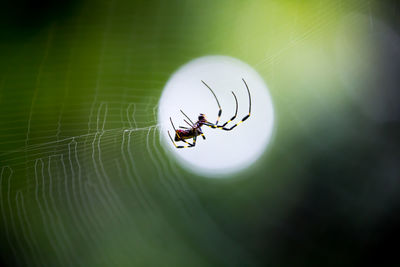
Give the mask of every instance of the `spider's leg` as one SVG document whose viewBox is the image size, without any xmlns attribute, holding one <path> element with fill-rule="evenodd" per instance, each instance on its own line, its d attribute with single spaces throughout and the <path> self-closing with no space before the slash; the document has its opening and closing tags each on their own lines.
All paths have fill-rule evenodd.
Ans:
<svg viewBox="0 0 400 267">
<path fill-rule="evenodd" d="M 173 123 L 171 118 L 170 116 L 170 121 L 172 126 L 174 130 L 174 131 L 178 137 L 179 139 L 183 141 L 183 138 L 180 136 Z"/>
<path fill-rule="evenodd" d="M 191 143 L 183 139 L 179 140 L 187 144 L 191 147 L 195 145 L 194 143 Z"/>
<path fill-rule="evenodd" d="M 191 144 L 185 141 L 183 141 L 189 145 L 183 146 L 178 146 L 174 141 L 171 136 L 169 131 L 168 130 L 168 134 L 171 141 L 174 145 L 176 148 L 187 148 L 195 146 L 193 145 L 195 144 Z"/>
<path fill-rule="evenodd" d="M 211 128 L 215 129 L 219 129 L 227 131 L 231 131 L 232 130 L 247 119 L 249 116 L 250 115 L 246 115 L 243 119 L 231 127 L 229 128 L 217 125 L 210 123 L 203 124 Z"/>
<path fill-rule="evenodd" d="M 248 93 L 249 101 L 249 113 L 244 117 L 243 117 L 241 121 L 240 121 L 230 128 L 226 128 L 224 127 L 221 129 L 228 131 L 232 130 L 234 128 L 238 125 L 240 124 L 249 118 L 251 114 L 251 98 L 250 91 L 246 82 L 242 77 L 242 80 L 244 83 L 246 87 Z"/>
<path fill-rule="evenodd" d="M 219 108 L 217 120 L 215 124 L 216 125 L 218 125 L 218 123 L 220 119 L 222 113 L 222 109 L 218 100 L 214 92 L 210 87 L 208 84 L 206 84 L 202 79 L 202 82 L 211 92 L 216 100 L 217 103 Z"/>
<path fill-rule="evenodd" d="M 215 128 L 213 129 L 217 128 L 221 128 L 221 126 L 218 126 L 212 123 L 208 122 L 207 122 L 205 123 L 204 124 L 204 125 L 210 127 L 211 128 Z"/>
<path fill-rule="evenodd" d="M 195 126 L 190 124 L 189 122 L 184 119 L 184 123 L 185 122 L 191 127 L 189 128 L 194 128 Z"/>
<path fill-rule="evenodd" d="M 195 136 L 194 135 L 193 140 L 192 146 L 194 147 L 196 144 L 197 136 Z"/>
<path fill-rule="evenodd" d="M 196 144 L 197 136 L 194 136 L 192 140 L 194 142 L 190 143 L 185 140 L 181 140 L 184 142 L 190 146 L 188 147 L 194 147 Z"/>
<path fill-rule="evenodd" d="M 180 110 L 183 115 L 192 123 L 190 125 L 186 120 L 183 120 L 188 124 L 189 124 L 189 126 L 194 127 L 195 127 L 193 121 L 181 110 Z"/>
<path fill-rule="evenodd" d="M 181 141 L 190 145 L 193 145 L 191 144 L 185 140 L 180 136 L 178 131 L 176 129 L 172 121 L 171 117 L 170 116 L 170 121 L 174 130 L 176 134 L 180 140 Z"/>
<path fill-rule="evenodd" d="M 201 128 L 196 129 L 198 130 L 200 134 L 204 141 L 206 138 L 202 130 L 201 129 Z"/>
<path fill-rule="evenodd" d="M 243 77 L 242 80 L 244 83 L 246 87 L 248 93 L 249 99 L 249 112 L 248 116 L 250 116 L 251 112 L 251 98 L 250 91 L 246 82 Z"/>
<path fill-rule="evenodd" d="M 238 109 L 238 103 L 237 98 L 233 91 L 232 92 L 232 93 L 235 99 L 236 107 L 234 116 L 229 120 L 222 125 L 220 126 L 224 127 L 229 123 L 235 119 L 237 115 Z"/>
<path fill-rule="evenodd" d="M 174 141 L 171 136 L 169 131 L 168 130 L 168 134 L 171 141 L 177 149 L 178 148 L 187 148 L 194 147 L 196 142 L 196 137 L 193 138 L 193 143 L 190 143 L 184 140 L 181 140 L 184 142 L 188 144 L 189 145 L 183 146 L 178 146 Z"/>
<path fill-rule="evenodd" d="M 246 87 L 248 93 L 249 99 L 249 112 L 246 116 L 242 118 L 243 119 L 231 127 L 229 128 L 225 127 L 226 124 L 220 126 L 220 125 L 209 123 L 209 122 L 203 125 L 209 126 L 208 127 L 221 129 L 227 131 L 229 131 L 233 129 L 240 124 L 249 118 L 251 113 L 251 98 L 250 91 L 247 84 L 244 79 L 242 79 Z M 233 117 L 236 117 L 236 113 L 235 116 Z"/>
</svg>

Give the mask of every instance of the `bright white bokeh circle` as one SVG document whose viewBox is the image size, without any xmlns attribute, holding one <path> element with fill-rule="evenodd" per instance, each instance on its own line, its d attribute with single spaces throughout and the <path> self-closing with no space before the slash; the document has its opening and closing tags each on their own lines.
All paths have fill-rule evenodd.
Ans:
<svg viewBox="0 0 400 267">
<path fill-rule="evenodd" d="M 162 93 L 159 103 L 158 118 L 161 129 L 161 136 L 162 142 L 171 155 L 175 156 L 178 162 L 187 169 L 199 174 L 212 177 L 221 177 L 233 174 L 250 166 L 263 154 L 271 138 L 274 122 L 274 114 L 272 102 L 267 86 L 261 77 L 252 67 L 237 59 L 225 56 L 206 56 L 191 61 L 184 65 L 173 74 L 167 83 Z M 213 89 L 222 107 L 221 125 L 233 116 L 235 111 L 235 101 L 230 91 L 234 91 L 237 97 L 239 106 L 237 118 L 230 125 L 240 121 L 244 116 L 248 114 L 249 102 L 246 88 L 241 78 L 246 80 L 251 93 L 252 105 L 251 117 L 231 131 L 225 131 L 204 126 L 202 128 L 207 140 L 197 137 L 196 147 L 178 149 L 172 144 L 168 136 L 167 131 L 174 137 L 174 131 L 169 120 L 170 116 L 176 127 L 187 126 L 183 120 L 185 118 L 180 112 L 181 108 L 195 123 L 200 113 L 204 113 L 210 122 L 215 123 L 218 115 L 218 106 L 212 94 L 201 82 L 202 79 Z M 182 142 L 176 142 L 180 145 L 186 145 Z"/>
</svg>

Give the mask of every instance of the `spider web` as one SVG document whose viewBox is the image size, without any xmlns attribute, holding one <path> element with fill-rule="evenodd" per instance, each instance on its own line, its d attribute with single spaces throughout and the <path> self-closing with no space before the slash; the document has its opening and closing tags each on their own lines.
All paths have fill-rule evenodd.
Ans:
<svg viewBox="0 0 400 267">
<path fill-rule="evenodd" d="M 291 4 L 253 2 L 249 5 L 239 2 L 226 1 L 192 2 L 126 3 L 122 1 L 107 1 L 103 3 L 87 1 L 76 8 L 72 16 L 60 21 L 53 21 L 20 40 L 16 38 L 2 44 L 2 58 L 8 58 L 7 64 L 2 63 L 0 80 L 1 108 L 0 157 L 1 161 L 0 190 L 3 243 L 17 265 L 110 265 L 116 262 L 142 264 L 148 262 L 181 265 L 188 262 L 197 262 L 201 265 L 214 264 L 257 263 L 250 252 L 223 227 L 196 187 L 198 183 L 165 153 L 161 145 L 157 117 L 158 99 L 169 76 L 182 64 L 193 58 L 206 54 L 229 54 L 243 59 L 255 67 L 273 89 L 280 79 L 277 73 L 285 65 L 282 61 L 309 40 L 319 39 L 343 12 L 368 10 L 370 3 L 366 1 L 314 1 L 306 7 L 311 17 L 301 26 L 301 4 L 292 18 L 281 25 L 277 17 L 267 16 L 265 25 L 257 25 L 261 16 L 243 26 L 254 28 L 247 33 L 239 28 L 251 14 L 259 8 L 271 8 L 270 13 L 280 12 Z M 237 41 L 236 26 L 246 42 L 226 45 L 226 41 Z M 276 95 L 277 106 L 284 106 L 288 100 Z M 283 42 L 273 43 L 268 39 L 277 33 Z M 287 113 L 294 117 L 295 110 L 287 109 Z M 320 95 L 315 90 L 307 95 Z M 259 169 L 257 175 L 262 176 L 263 170 Z M 265 48 L 260 48 L 259 43 L 265 44 Z"/>
</svg>

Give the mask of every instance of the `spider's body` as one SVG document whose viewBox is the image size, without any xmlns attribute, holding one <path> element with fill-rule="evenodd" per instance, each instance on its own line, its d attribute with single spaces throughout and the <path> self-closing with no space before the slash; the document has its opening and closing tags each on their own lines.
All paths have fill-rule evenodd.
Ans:
<svg viewBox="0 0 400 267">
<path fill-rule="evenodd" d="M 196 137 L 202 134 L 202 132 L 200 128 L 191 128 L 189 129 L 177 129 L 175 133 L 175 137 L 174 140 L 177 141 L 181 141 L 181 139 L 185 140 L 186 139 L 191 139 Z"/>
<path fill-rule="evenodd" d="M 222 111 L 221 107 L 217 98 L 215 94 L 211 88 L 203 81 L 202 81 L 205 86 L 209 89 L 214 96 L 217 102 L 219 108 L 218 117 L 216 123 L 214 124 L 206 120 L 205 116 L 204 114 L 200 114 L 196 123 L 193 123 L 187 115 L 181 110 L 183 114 L 190 122 L 183 120 L 191 127 L 189 128 L 180 126 L 181 129 L 176 129 L 173 123 L 171 117 L 170 120 L 175 132 L 175 136 L 174 140 L 172 138 L 168 130 L 169 136 L 176 148 L 183 148 L 194 147 L 196 143 L 197 136 L 201 135 L 203 139 L 206 139 L 201 129 L 202 126 L 205 125 L 212 128 L 223 129 L 221 130 L 229 131 L 235 128 L 235 127 L 249 118 L 251 113 L 251 98 L 249 89 L 244 79 L 242 79 L 245 85 L 248 92 L 249 100 L 249 113 L 240 121 L 231 127 L 230 128 L 224 127 L 229 123 L 235 119 L 237 114 L 238 108 L 238 104 L 237 100 L 236 95 L 232 92 L 236 102 L 236 108 L 235 115 L 228 121 L 221 125 L 218 124 Z M 176 142 L 181 141 L 187 144 L 186 146 L 178 146 L 174 141 L 175 140 Z M 186 139 L 191 139 L 194 141 L 191 143 L 187 142 Z"/>
<path fill-rule="evenodd" d="M 198 137 L 196 136 L 202 135 L 204 139 L 206 139 L 205 138 L 201 129 L 201 128 L 207 121 L 204 114 L 200 114 L 196 123 L 194 123 L 188 118 L 191 123 L 191 124 L 186 121 L 190 127 L 190 128 L 179 126 L 183 129 L 179 129 L 175 130 L 175 136 L 174 140 L 176 141 L 180 141 L 188 139 L 194 139 Z M 172 119 L 171 122 L 172 124 Z"/>
<path fill-rule="evenodd" d="M 186 139 L 191 139 L 195 137 L 196 136 L 200 135 L 198 131 L 196 129 L 182 130 L 178 129 L 176 132 L 175 136 L 174 141 L 180 141 L 181 139 L 185 140 Z"/>
</svg>

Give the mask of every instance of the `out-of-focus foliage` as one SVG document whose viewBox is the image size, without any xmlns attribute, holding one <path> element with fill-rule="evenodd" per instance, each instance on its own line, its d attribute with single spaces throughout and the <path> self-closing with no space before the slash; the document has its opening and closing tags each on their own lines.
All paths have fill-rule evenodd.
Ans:
<svg viewBox="0 0 400 267">
<path fill-rule="evenodd" d="M 399 46 L 398 3 L 356 0 L 344 1 L 129 1 L 119 0 L 97 1 L 24 1 L 8 2 L 0 10 L 0 164 L 1 260 L 8 264 L 47 266 L 111 266 L 115 265 L 160 266 L 343 266 L 371 262 L 376 251 L 385 252 L 388 261 L 391 252 L 383 247 L 394 235 L 399 203 L 399 112 L 398 95 Z M 164 85 L 172 73 L 183 64 L 196 57 L 215 54 L 228 55 L 245 61 L 259 72 L 270 88 L 276 114 L 275 136 L 264 156 L 251 168 L 228 179 L 210 180 L 185 171 L 161 148 L 156 118 L 157 103 Z"/>
</svg>

